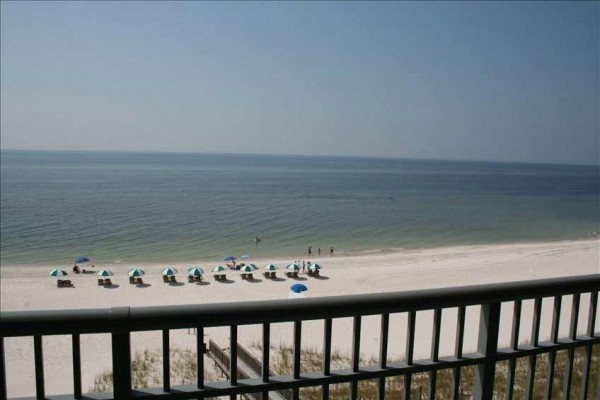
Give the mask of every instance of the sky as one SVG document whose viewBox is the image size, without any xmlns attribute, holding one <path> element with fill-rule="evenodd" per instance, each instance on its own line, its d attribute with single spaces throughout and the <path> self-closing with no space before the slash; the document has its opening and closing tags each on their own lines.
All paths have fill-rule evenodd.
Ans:
<svg viewBox="0 0 600 400">
<path fill-rule="evenodd" d="M 37 149 L 319 155 L 503 161 L 582 164 L 599 164 L 599 2 L 226 2 L 1 2 L 1 90 L 0 147 L 4 149 Z"/>
</svg>

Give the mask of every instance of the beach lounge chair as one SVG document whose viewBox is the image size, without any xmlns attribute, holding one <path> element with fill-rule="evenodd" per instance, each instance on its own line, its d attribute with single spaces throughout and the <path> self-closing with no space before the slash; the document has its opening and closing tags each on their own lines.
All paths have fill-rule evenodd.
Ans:
<svg viewBox="0 0 600 400">
<path fill-rule="evenodd" d="M 221 280 L 225 281 L 226 279 L 226 275 L 225 274 L 221 274 L 221 276 L 220 274 Z"/>
<path fill-rule="evenodd" d="M 71 280 L 63 280 L 63 283 L 62 281 L 63 286 L 69 287 L 72 286 Z"/>
<path fill-rule="evenodd" d="M 193 283 L 195 281 L 195 277 L 193 275 L 189 275 L 188 277 L 188 281 L 189 283 Z"/>
<path fill-rule="evenodd" d="M 202 282 L 202 275 L 198 275 L 194 277 L 196 281 L 200 282 L 201 280 Z"/>
<path fill-rule="evenodd" d="M 63 281 L 61 280 L 57 280 L 57 287 L 62 287 L 63 285 Z"/>
<path fill-rule="evenodd" d="M 131 284 L 135 284 L 136 282 L 136 281 L 135 277 L 131 276 L 129 278 L 129 283 Z"/>
<path fill-rule="evenodd" d="M 264 274 L 265 278 L 269 279 L 270 277 L 270 273 L 269 271 L 265 271 Z"/>
<path fill-rule="evenodd" d="M 307 272 L 308 276 L 313 276 L 313 271 L 309 269 Z"/>
<path fill-rule="evenodd" d="M 317 268 L 314 272 L 314 276 L 319 276 L 319 271 Z"/>
<path fill-rule="evenodd" d="M 294 271 L 292 274 L 293 277 L 296 278 L 298 277 L 298 271 Z"/>
<path fill-rule="evenodd" d="M 276 272 L 272 271 L 274 272 L 270 272 L 270 278 L 276 278 Z"/>
<path fill-rule="evenodd" d="M 143 284 L 143 281 L 141 277 L 139 277 L 136 279 L 136 283 L 139 284 Z"/>
<path fill-rule="evenodd" d="M 98 279 L 98 285 L 103 286 L 104 284 L 104 279 Z"/>
<path fill-rule="evenodd" d="M 217 281 L 220 280 L 220 275 L 214 275 L 214 279 Z"/>
<path fill-rule="evenodd" d="M 169 283 L 169 277 L 165 275 L 163 275 L 163 282 L 165 283 Z"/>
<path fill-rule="evenodd" d="M 106 278 L 108 279 L 105 279 L 105 286 L 113 285 L 112 284 L 111 280 L 110 278 Z"/>
<path fill-rule="evenodd" d="M 171 283 L 175 283 L 177 282 L 176 279 L 175 275 L 171 275 L 169 278 L 169 282 Z"/>
</svg>

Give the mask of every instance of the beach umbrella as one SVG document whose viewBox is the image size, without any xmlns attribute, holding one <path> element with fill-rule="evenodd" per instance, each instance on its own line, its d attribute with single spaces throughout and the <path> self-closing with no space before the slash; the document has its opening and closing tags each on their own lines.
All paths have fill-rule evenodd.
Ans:
<svg viewBox="0 0 600 400">
<path fill-rule="evenodd" d="M 300 293 L 308 290 L 308 289 L 305 285 L 297 283 L 290 287 L 290 290 L 296 293 Z"/>
<path fill-rule="evenodd" d="M 236 260 L 236 257 L 232 255 L 229 255 L 225 257 L 224 260 L 225 261 L 231 261 Z"/>
<path fill-rule="evenodd" d="M 259 269 L 258 268 L 255 264 L 251 263 L 250 264 L 246 264 L 246 266 L 250 266 L 251 267 L 255 270 Z"/>
<path fill-rule="evenodd" d="M 191 276 L 200 276 L 205 272 L 199 267 L 191 267 L 189 268 L 188 269 L 188 275 Z"/>
<path fill-rule="evenodd" d="M 178 272 L 175 268 L 171 267 L 167 267 L 161 271 L 162 275 L 168 276 L 172 276 L 176 274 Z"/>
<path fill-rule="evenodd" d="M 220 272 L 227 271 L 227 268 L 221 265 L 217 266 L 212 269 L 212 272 Z"/>
<path fill-rule="evenodd" d="M 128 273 L 129 276 L 134 277 L 139 277 L 144 275 L 145 273 L 142 269 L 138 268 L 132 268 Z"/>
<path fill-rule="evenodd" d="M 50 271 L 50 276 L 59 278 L 60 277 L 68 275 L 67 272 L 61 269 L 54 269 Z"/>
<path fill-rule="evenodd" d="M 99 276 L 105 277 L 110 276 L 114 275 L 113 274 L 110 270 L 102 269 L 104 270 L 100 270 L 97 274 Z"/>
<path fill-rule="evenodd" d="M 268 271 L 274 271 L 278 269 L 279 268 L 275 265 L 273 264 L 269 264 L 265 266 L 264 269 Z"/>
<path fill-rule="evenodd" d="M 86 262 L 91 261 L 86 257 L 82 256 L 75 258 L 75 264 L 85 263 Z"/>
<path fill-rule="evenodd" d="M 285 268 L 288 270 L 295 271 L 299 271 L 300 269 L 299 265 L 294 263 L 290 264 Z"/>
<path fill-rule="evenodd" d="M 253 266 L 249 265 L 246 265 L 240 268 L 240 270 L 241 272 L 246 273 L 251 273 L 255 271 L 255 268 Z"/>
<path fill-rule="evenodd" d="M 312 263 L 308 265 L 308 270 L 313 271 L 317 270 L 321 270 L 322 269 L 321 265 L 320 265 L 316 263 Z"/>
<path fill-rule="evenodd" d="M 245 254 L 240 257 L 242 259 L 249 259 L 251 256 L 249 254 Z"/>
</svg>

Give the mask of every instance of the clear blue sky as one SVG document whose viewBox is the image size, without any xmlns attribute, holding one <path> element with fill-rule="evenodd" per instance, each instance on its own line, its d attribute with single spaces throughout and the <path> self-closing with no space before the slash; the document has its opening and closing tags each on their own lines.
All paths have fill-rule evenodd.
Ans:
<svg viewBox="0 0 600 400">
<path fill-rule="evenodd" d="M 516 3 L 384 2 L 215 2 L 1 2 L 1 148 L 7 149 L 126 150 L 368 156 L 598 164 L 599 62 L 599 2 L 548 2 Z"/>
</svg>

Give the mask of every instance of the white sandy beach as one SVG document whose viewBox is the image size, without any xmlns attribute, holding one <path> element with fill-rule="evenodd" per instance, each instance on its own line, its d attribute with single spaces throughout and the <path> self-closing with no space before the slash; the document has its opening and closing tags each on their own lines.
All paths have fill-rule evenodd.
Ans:
<svg viewBox="0 0 600 400">
<path fill-rule="evenodd" d="M 302 282 L 308 286 L 307 297 L 374 293 L 481 284 L 600 273 L 600 240 L 483 246 L 466 246 L 347 257 L 326 255 L 309 259 L 323 265 L 322 275 L 327 279 L 315 279 L 301 275 Z M 257 272 L 255 282 L 242 281 L 237 271 L 228 274 L 229 283 L 216 283 L 207 272 L 204 285 L 188 284 L 185 271 L 188 264 L 174 264 L 179 270 L 178 280 L 184 284 L 176 286 L 164 284 L 160 275 L 161 265 L 142 264 L 147 287 L 129 286 L 127 272 L 132 265 L 96 265 L 95 269 L 111 268 L 114 288 L 98 287 L 95 274 L 72 274 L 69 266 L 64 266 L 75 288 L 57 288 L 54 280 L 48 276 L 51 267 L 1 265 L 1 311 L 110 307 L 193 304 L 258 300 L 288 299 L 289 286 L 296 281 L 290 279 L 277 281 L 266 280 Z M 31 395 L 35 392 L 32 338 L 9 338 L 5 341 L 8 390 L 9 397 Z M 47 394 L 69 393 L 72 389 L 70 336 L 44 337 L 44 353 Z M 84 392 L 92 385 L 94 376 L 111 366 L 109 335 L 82 335 L 82 375 Z M 361 350 L 367 358 L 376 354 L 379 346 L 379 317 L 366 317 L 362 326 Z M 391 317 L 390 358 L 403 357 L 405 335 L 405 315 Z M 424 312 L 417 315 L 417 330 L 424 333 L 417 338 L 416 356 L 428 357 L 430 348 L 431 312 Z M 334 320 L 333 346 L 344 353 L 350 353 L 350 319 Z M 454 324 L 455 310 L 446 310 L 443 315 L 441 353 L 450 354 L 454 344 Z M 303 323 L 303 347 L 319 349 L 322 344 L 322 321 Z M 160 349 L 161 333 L 157 331 L 132 334 L 132 350 Z M 474 348 L 479 310 L 468 308 L 465 347 Z M 291 325 L 277 324 L 272 327 L 272 346 L 291 343 Z M 171 347 L 194 348 L 195 336 L 183 330 L 171 333 Z M 244 346 L 260 341 L 260 326 L 240 327 L 239 339 Z M 528 339 L 532 304 L 526 302 L 523 309 L 522 342 Z M 548 336 L 552 301 L 544 301 L 541 335 Z M 225 328 L 207 330 L 208 336 L 225 345 L 228 335 Z M 561 332 L 566 332 L 570 299 L 566 297 L 563 301 Z M 585 327 L 589 296 L 582 296 L 580 330 Z M 249 260 L 261 267 L 271 261 L 282 267 L 294 259 L 276 260 Z M 502 315 L 502 325 L 511 326 L 510 304 L 505 304 Z M 499 341 L 507 344 L 509 332 L 504 328 Z M 200 265 L 207 271 L 217 264 L 208 262 Z"/>
</svg>

